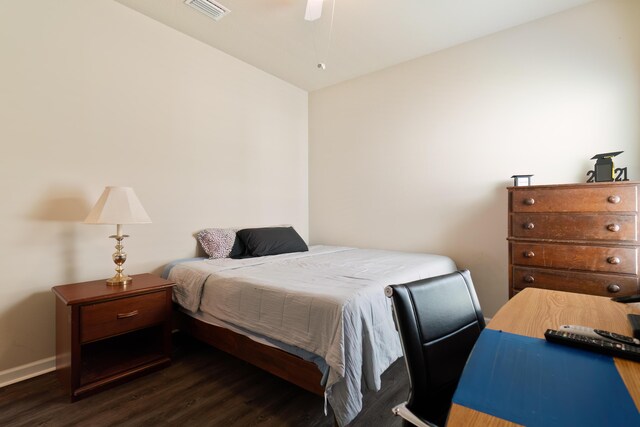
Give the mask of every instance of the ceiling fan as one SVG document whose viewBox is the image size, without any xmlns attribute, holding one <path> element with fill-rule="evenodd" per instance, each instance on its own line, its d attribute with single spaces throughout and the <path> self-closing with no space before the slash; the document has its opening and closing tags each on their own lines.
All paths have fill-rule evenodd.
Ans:
<svg viewBox="0 0 640 427">
<path fill-rule="evenodd" d="M 323 3 L 323 0 L 307 0 L 305 15 L 305 20 L 310 21 L 318 20 L 321 16 Z"/>
<path fill-rule="evenodd" d="M 316 21 L 321 17 L 323 5 L 323 0 L 307 0 L 306 9 L 304 19 L 307 21 Z M 328 32 L 328 39 L 326 45 L 326 56 L 328 56 L 329 47 L 333 26 L 335 7 L 335 0 L 332 0 L 331 14 L 329 23 Z M 326 65 L 324 61 L 319 61 L 317 64 L 317 68 L 321 70 L 326 70 Z M 314 38 L 314 48 L 316 52 L 316 57 L 319 57 L 317 48 L 316 43 L 315 36 Z M 318 29 L 317 25 L 314 25 L 315 29 Z"/>
</svg>

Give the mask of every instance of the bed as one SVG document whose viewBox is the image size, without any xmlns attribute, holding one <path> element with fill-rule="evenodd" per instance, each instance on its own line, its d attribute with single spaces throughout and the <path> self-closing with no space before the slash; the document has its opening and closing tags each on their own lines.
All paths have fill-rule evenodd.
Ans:
<svg viewBox="0 0 640 427">
<path fill-rule="evenodd" d="M 174 288 L 174 300 L 179 306 L 180 327 L 195 337 L 247 361 L 325 398 L 325 414 L 327 401 L 331 406 L 337 423 L 342 427 L 352 421 L 362 408 L 362 390 L 380 390 L 380 375 L 403 353 L 394 325 L 390 302 L 384 295 L 384 287 L 389 284 L 402 283 L 447 273 L 456 270 L 455 262 L 445 256 L 317 245 L 306 251 L 239 259 L 192 259 L 174 263 L 165 270 L 165 276 L 177 284 Z"/>
</svg>

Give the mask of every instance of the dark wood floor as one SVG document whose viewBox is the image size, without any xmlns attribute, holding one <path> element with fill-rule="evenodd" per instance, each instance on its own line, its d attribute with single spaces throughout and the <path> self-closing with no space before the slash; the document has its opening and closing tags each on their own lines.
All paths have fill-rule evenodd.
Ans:
<svg viewBox="0 0 640 427">
<path fill-rule="evenodd" d="M 329 427 L 334 425 L 332 415 L 325 417 L 323 411 L 324 399 L 299 388 L 222 352 L 177 334 L 174 338 L 175 348 L 173 362 L 170 367 L 71 404 L 61 388 L 53 372 L 0 389 L 0 426 L 150 426 L 163 425 L 244 427 L 249 426 L 290 426 Z M 381 392 L 365 394 L 364 409 L 352 423 L 352 427 L 377 426 L 401 426 L 401 420 L 391 414 L 391 407 L 407 399 L 408 381 L 403 362 L 399 359 L 384 373 Z"/>
</svg>

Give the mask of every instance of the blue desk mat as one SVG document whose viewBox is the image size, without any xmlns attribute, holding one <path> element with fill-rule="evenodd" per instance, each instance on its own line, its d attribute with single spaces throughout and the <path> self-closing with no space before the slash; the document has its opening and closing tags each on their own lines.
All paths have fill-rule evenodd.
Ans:
<svg viewBox="0 0 640 427">
<path fill-rule="evenodd" d="M 454 403 L 529 427 L 542 426 L 640 426 L 640 415 L 614 364 L 612 357 L 548 342 L 543 339 L 532 338 L 489 329 L 485 329 L 480 336 L 471 354 L 453 399 Z"/>
</svg>

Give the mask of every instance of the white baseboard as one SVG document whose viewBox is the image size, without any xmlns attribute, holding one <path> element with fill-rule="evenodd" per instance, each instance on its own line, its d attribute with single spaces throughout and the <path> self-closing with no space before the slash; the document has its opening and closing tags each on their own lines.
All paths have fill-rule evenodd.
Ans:
<svg viewBox="0 0 640 427">
<path fill-rule="evenodd" d="M 23 365 L 3 371 L 0 371 L 0 388 L 37 376 L 50 372 L 55 370 L 55 356 L 43 359 Z"/>
<path fill-rule="evenodd" d="M 484 317 L 486 325 L 487 324 L 491 321 L 492 318 L 488 317 Z"/>
</svg>

